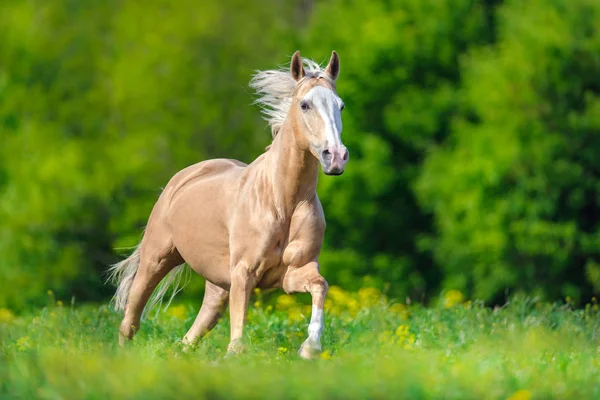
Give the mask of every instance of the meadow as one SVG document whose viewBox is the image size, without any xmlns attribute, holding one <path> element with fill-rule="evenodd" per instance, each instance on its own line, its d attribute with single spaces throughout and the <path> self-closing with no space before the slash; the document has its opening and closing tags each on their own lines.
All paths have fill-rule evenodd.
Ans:
<svg viewBox="0 0 600 400">
<path fill-rule="evenodd" d="M 18 317 L 8 309 L 0 309 L 0 399 L 208 398 L 307 399 L 392 398 L 430 399 L 557 399 L 600 398 L 600 312 L 594 299 L 583 308 L 573 308 L 569 301 L 551 304 L 524 297 L 510 298 L 504 307 L 489 308 L 478 302 L 466 301 L 459 291 L 447 291 L 436 304 L 428 306 L 393 302 L 374 288 L 363 288 L 353 294 L 332 286 L 326 305 L 326 327 L 321 358 L 313 361 L 300 360 L 295 353 L 306 335 L 309 297 L 255 293 L 246 328 L 247 352 L 235 357 L 224 357 L 229 335 L 228 316 L 194 348 L 184 349 L 179 341 L 193 320 L 199 304 L 181 302 L 145 320 L 141 331 L 129 346 L 121 349 L 116 342 L 120 316 L 105 305 L 76 305 L 55 299 L 52 292 L 48 292 L 48 306 Z"/>
</svg>

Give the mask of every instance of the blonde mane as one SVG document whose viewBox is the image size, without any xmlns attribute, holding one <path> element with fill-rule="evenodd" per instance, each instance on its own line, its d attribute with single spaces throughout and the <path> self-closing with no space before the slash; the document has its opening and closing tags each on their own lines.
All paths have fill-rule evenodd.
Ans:
<svg viewBox="0 0 600 400">
<path fill-rule="evenodd" d="M 274 70 L 257 71 L 251 80 L 249 85 L 256 93 L 259 97 L 253 103 L 260 105 L 263 116 L 270 126 L 273 138 L 277 135 L 290 109 L 293 94 L 297 86 L 306 80 L 312 78 L 325 78 L 334 85 L 334 82 L 320 65 L 312 60 L 303 58 L 303 63 L 306 75 L 299 82 L 295 81 L 291 74 L 290 69 L 284 67 Z"/>
</svg>

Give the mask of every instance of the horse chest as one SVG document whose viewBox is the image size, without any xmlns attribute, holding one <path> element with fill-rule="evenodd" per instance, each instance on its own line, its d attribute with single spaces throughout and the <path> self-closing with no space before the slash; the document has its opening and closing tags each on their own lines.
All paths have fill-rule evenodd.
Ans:
<svg viewBox="0 0 600 400">
<path fill-rule="evenodd" d="M 287 225 L 286 229 L 282 229 L 277 241 L 272 242 L 271 250 L 267 256 L 271 268 L 278 267 L 286 268 L 289 266 L 299 267 L 315 259 L 320 251 L 322 242 L 322 238 L 319 232 L 300 232 L 291 229 Z"/>
<path fill-rule="evenodd" d="M 300 267 L 317 259 L 322 245 L 324 229 L 324 221 L 319 203 L 303 203 L 295 209 L 294 213 L 284 218 L 280 218 L 275 214 L 269 212 L 259 213 L 254 212 L 251 218 L 243 219 L 235 234 L 239 240 L 235 240 L 236 243 L 243 244 L 243 248 L 233 249 L 233 264 L 243 262 L 254 276 L 262 283 L 258 286 L 269 287 L 276 283 L 285 273 L 289 267 Z"/>
<path fill-rule="evenodd" d="M 264 268 L 269 269 L 276 267 L 281 264 L 282 257 L 289 237 L 289 223 L 287 224 L 282 223 L 277 226 L 272 226 L 269 231 L 271 232 L 265 240 L 263 246 L 260 246 L 263 250 L 259 256 L 264 262 Z"/>
<path fill-rule="evenodd" d="M 298 258 L 303 252 L 303 247 L 297 238 L 291 236 L 290 224 L 286 223 L 270 229 L 271 234 L 266 238 L 264 238 L 263 244 L 256 249 L 260 249 L 256 255 L 258 259 L 257 272 L 257 276 L 262 276 L 266 271 L 276 269 L 285 269 L 291 261 Z"/>
</svg>

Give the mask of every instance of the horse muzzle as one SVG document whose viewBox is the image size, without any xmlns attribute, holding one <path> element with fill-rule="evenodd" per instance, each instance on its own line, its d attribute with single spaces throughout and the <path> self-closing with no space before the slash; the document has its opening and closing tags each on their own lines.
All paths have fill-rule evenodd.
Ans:
<svg viewBox="0 0 600 400">
<path fill-rule="evenodd" d="M 326 175 L 339 175 L 343 174 L 346 164 L 349 158 L 349 153 L 347 149 L 343 144 L 338 146 L 331 146 L 321 152 L 320 159 L 323 171 Z"/>
</svg>

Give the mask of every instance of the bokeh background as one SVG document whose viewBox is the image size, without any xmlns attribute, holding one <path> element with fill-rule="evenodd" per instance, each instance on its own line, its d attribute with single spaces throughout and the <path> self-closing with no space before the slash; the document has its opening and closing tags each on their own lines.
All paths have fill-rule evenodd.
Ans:
<svg viewBox="0 0 600 400">
<path fill-rule="evenodd" d="M 569 296 L 575 301 L 587 301 L 600 290 L 600 65 L 600 2 L 596 0 L 355 0 L 168 1 L 0 0 L 0 306 L 18 310 L 47 302 L 46 290 L 79 302 L 108 300 L 114 289 L 104 284 L 106 267 L 138 242 L 152 206 L 169 178 L 181 168 L 204 159 L 224 156 L 250 162 L 270 143 L 270 133 L 260 115 L 247 84 L 254 71 L 286 64 L 294 51 L 324 63 L 335 48 L 341 56 L 341 72 L 337 90 L 346 103 L 343 137 L 352 157 L 342 178 L 320 177 L 319 190 L 328 222 L 321 269 L 330 282 L 351 290 L 363 286 L 376 286 L 392 297 L 428 302 L 445 290 L 453 289 L 491 304 L 504 302 L 508 294 L 521 292 L 551 301 Z M 195 277 L 185 295 L 197 297 L 202 289 L 201 278 Z"/>
</svg>

